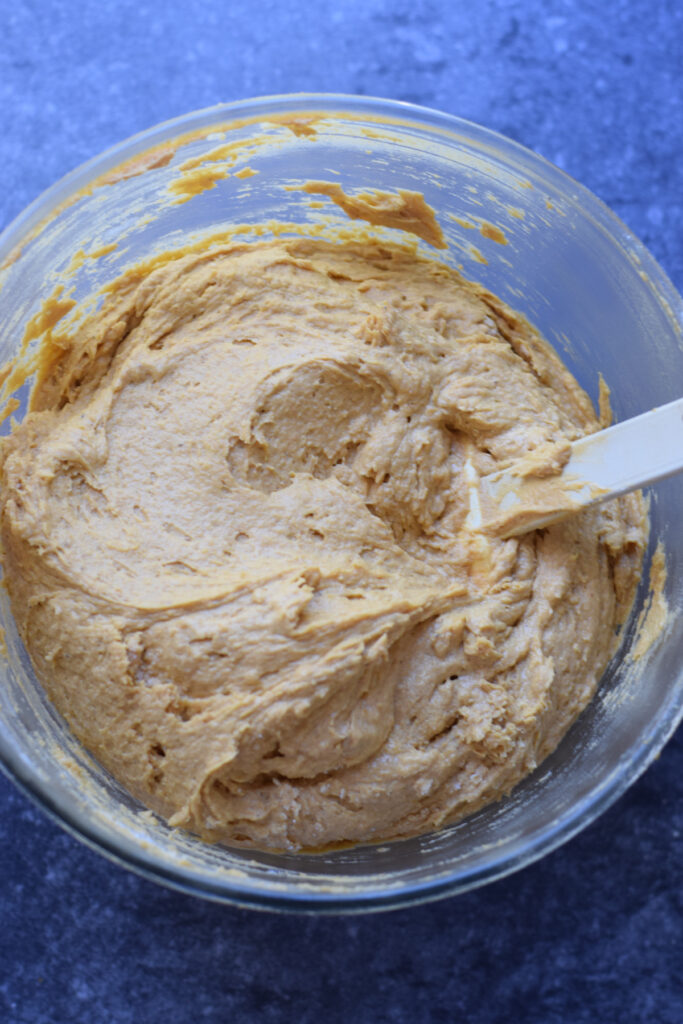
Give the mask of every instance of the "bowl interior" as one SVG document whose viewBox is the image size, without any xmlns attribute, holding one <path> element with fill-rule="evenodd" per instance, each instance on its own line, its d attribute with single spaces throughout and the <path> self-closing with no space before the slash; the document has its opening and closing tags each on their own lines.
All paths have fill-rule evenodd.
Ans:
<svg viewBox="0 0 683 1024">
<path fill-rule="evenodd" d="M 83 306 L 96 304 L 98 289 L 134 263 L 168 249 L 216 235 L 240 240 L 292 232 L 343 238 L 358 228 L 332 203 L 299 188 L 308 180 L 338 181 L 346 191 L 415 189 L 433 206 L 450 246 L 443 254 L 420 242 L 420 250 L 454 265 L 492 290 L 534 322 L 595 400 L 601 373 L 609 385 L 618 420 L 678 397 L 683 371 L 681 300 L 651 256 L 598 200 L 554 167 L 515 144 L 474 125 L 401 104 L 348 97 L 297 97 L 268 99 L 215 108 L 154 128 L 81 167 L 44 194 L 0 237 L 0 364 L 17 354 L 29 320 L 60 286 Z M 606 672 L 598 695 L 553 754 L 505 800 L 444 831 L 415 839 L 312 856 L 247 853 L 209 845 L 168 827 L 139 805 L 81 749 L 43 694 L 16 633 L 5 590 L 0 591 L 0 614 L 8 642 L 0 692 L 0 758 L 11 775 L 65 825 L 106 854 L 156 879 L 213 898 L 266 907 L 351 910 L 395 905 L 457 891 L 509 872 L 540 855 L 587 824 L 638 775 L 666 741 L 683 714 L 683 676 L 678 655 L 683 643 L 683 544 L 676 520 L 683 501 L 682 478 L 659 484 L 651 498 L 651 546 L 663 542 L 667 567 L 668 626 L 641 658 L 629 655 L 651 598 L 646 572 L 620 652 Z M 20 394 L 19 418 L 24 412 L 30 378 Z M 401 238 L 389 229 L 373 229 L 378 237 Z"/>
</svg>

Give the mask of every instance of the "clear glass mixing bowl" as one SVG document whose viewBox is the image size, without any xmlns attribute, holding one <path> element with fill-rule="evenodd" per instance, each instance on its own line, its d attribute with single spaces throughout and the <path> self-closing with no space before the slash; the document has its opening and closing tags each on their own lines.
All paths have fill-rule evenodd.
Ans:
<svg viewBox="0 0 683 1024">
<path fill-rule="evenodd" d="M 28 321 L 61 283 L 82 301 L 138 259 L 203 235 L 243 225 L 244 237 L 254 237 L 248 226 L 291 221 L 292 231 L 350 229 L 351 223 L 336 207 L 315 205 L 304 191 L 282 188 L 312 179 L 336 180 L 346 189 L 418 189 L 434 208 L 450 244 L 443 257 L 496 292 L 535 323 L 595 399 L 600 372 L 610 385 L 616 418 L 625 418 L 679 396 L 683 370 L 682 301 L 650 254 L 599 200 L 555 167 L 511 141 L 475 125 L 432 111 L 385 100 L 329 95 L 298 95 L 249 100 L 194 113 L 146 131 L 93 159 L 50 188 L 0 235 L 0 364 L 17 353 Z M 7 658 L 0 668 L 0 758 L 9 776 L 73 834 L 116 861 L 148 877 L 204 897 L 255 907 L 315 911 L 380 909 L 432 899 L 480 885 L 522 867 L 577 833 L 622 793 L 657 755 L 683 715 L 683 571 L 683 534 L 678 521 L 683 502 L 683 476 L 658 485 L 652 495 L 652 543 L 664 541 L 668 577 L 665 594 L 672 613 L 667 627 L 643 658 L 628 656 L 638 634 L 637 618 L 650 600 L 645 579 L 619 655 L 611 663 L 597 696 L 550 758 L 505 800 L 444 831 L 406 841 L 313 855 L 249 853 L 205 844 L 154 819 L 88 756 L 45 698 L 18 639 L 4 589 L 0 593 L 0 611 L 7 641 Z M 181 176 L 181 163 L 213 153 L 205 168 L 230 173 L 191 198 L 168 187 Z M 490 237 L 485 221 L 501 229 L 507 244 Z"/>
</svg>

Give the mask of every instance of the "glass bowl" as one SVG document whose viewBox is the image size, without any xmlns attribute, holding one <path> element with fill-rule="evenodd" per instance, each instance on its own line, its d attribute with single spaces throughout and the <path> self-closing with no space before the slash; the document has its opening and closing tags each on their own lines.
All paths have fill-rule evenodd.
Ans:
<svg viewBox="0 0 683 1024">
<path fill-rule="evenodd" d="M 592 397 L 597 399 L 599 374 L 609 383 L 617 420 L 678 397 L 683 374 L 682 301 L 651 255 L 596 197 L 539 156 L 484 128 L 433 111 L 391 101 L 338 95 L 296 95 L 258 99 L 218 106 L 170 121 L 120 144 L 66 176 L 31 205 L 0 236 L 0 364 L 17 354 L 28 322 L 59 286 L 80 303 L 142 257 L 221 231 L 248 238 L 278 230 L 343 235 L 354 227 L 339 209 L 292 187 L 314 178 L 337 181 L 346 189 L 418 189 L 435 210 L 450 247 L 437 255 L 483 283 L 537 325 Z M 650 559 L 654 543 L 662 541 L 666 553 L 668 625 L 643 656 L 632 657 L 650 597 L 647 567 L 620 651 L 608 668 L 594 700 L 548 759 L 506 798 L 454 826 L 414 839 L 311 855 L 252 853 L 208 844 L 164 824 L 138 804 L 85 752 L 44 696 L 17 635 L 4 588 L 0 589 L 0 609 L 8 653 L 0 669 L 0 758 L 8 775 L 71 833 L 125 867 L 189 893 L 240 905 L 282 910 L 327 911 L 374 910 L 424 901 L 466 890 L 521 868 L 577 833 L 615 800 L 656 756 L 683 716 L 683 572 L 683 534 L 678 523 L 683 501 L 683 476 L 662 483 L 652 490 Z M 27 383 L 16 416 L 24 414 Z"/>
</svg>

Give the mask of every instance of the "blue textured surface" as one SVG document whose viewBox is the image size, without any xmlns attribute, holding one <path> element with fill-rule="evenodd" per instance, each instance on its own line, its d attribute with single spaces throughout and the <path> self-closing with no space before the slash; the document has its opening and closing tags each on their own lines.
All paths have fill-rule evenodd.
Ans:
<svg viewBox="0 0 683 1024">
<path fill-rule="evenodd" d="M 538 864 L 482 890 L 422 908 L 350 919 L 276 917 L 219 907 L 163 890 L 107 863 L 51 824 L 5 780 L 0 778 L 0 1020 L 9 1024 L 173 1024 L 186 1021 L 413 1022 L 466 1021 L 470 1024 L 621 1022 L 680 1024 L 683 1018 L 683 739 L 680 732 L 649 772 L 597 824 Z M 219 101 L 287 91 L 344 91 L 387 96 L 434 106 L 504 132 L 559 164 L 604 199 L 646 243 L 681 291 L 683 284 L 683 10 L 675 0 L 578 0 L 442 0 L 341 0 L 312 4 L 250 0 L 188 2 L 17 0 L 0 4 L 1 227 L 58 177 L 104 148 L 159 121 Z"/>
</svg>

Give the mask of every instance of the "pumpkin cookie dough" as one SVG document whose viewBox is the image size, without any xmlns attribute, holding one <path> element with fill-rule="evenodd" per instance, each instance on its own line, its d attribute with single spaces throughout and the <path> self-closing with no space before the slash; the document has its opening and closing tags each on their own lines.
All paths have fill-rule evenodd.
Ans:
<svg viewBox="0 0 683 1024">
<path fill-rule="evenodd" d="M 452 822 L 507 792 L 553 749 L 594 692 L 634 593 L 646 532 L 643 502 L 632 495 L 518 539 L 474 535 L 466 526 L 472 470 L 483 475 L 543 446 L 561 444 L 599 427 L 588 397 L 533 329 L 489 292 L 406 246 L 297 239 L 237 245 L 176 256 L 122 277 L 70 342 L 63 341 L 33 392 L 33 409 L 3 444 L 1 521 L 5 571 L 15 617 L 39 679 L 83 743 L 139 799 L 175 825 L 236 846 L 293 850 L 405 837 Z"/>
</svg>

